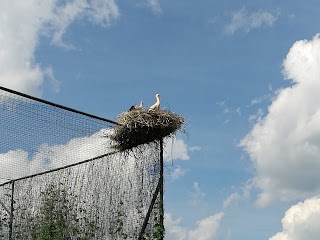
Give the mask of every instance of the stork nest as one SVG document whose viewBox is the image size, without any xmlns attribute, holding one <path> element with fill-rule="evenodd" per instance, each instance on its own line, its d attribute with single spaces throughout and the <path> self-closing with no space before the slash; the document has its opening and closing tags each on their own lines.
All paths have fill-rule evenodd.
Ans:
<svg viewBox="0 0 320 240">
<path fill-rule="evenodd" d="M 159 139 L 166 137 L 173 134 L 177 131 L 181 129 L 185 121 L 183 117 L 172 112 L 165 110 L 150 111 L 143 109 L 121 113 L 117 118 L 117 122 L 122 125 L 115 126 L 113 134 L 109 136 L 115 143 L 113 147 L 122 151 L 125 150 L 130 149 L 139 145 L 152 142 Z"/>
</svg>

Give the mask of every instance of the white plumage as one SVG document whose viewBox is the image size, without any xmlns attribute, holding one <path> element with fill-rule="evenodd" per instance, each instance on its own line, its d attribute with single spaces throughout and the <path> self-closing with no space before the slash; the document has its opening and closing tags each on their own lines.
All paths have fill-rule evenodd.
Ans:
<svg viewBox="0 0 320 240">
<path fill-rule="evenodd" d="M 149 110 L 153 110 L 153 111 L 161 109 L 160 108 L 160 94 L 156 94 L 156 103 L 149 107 Z"/>
</svg>

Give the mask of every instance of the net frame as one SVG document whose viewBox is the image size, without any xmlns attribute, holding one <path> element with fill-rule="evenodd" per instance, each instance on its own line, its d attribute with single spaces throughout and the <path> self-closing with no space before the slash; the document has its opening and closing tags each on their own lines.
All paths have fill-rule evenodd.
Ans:
<svg viewBox="0 0 320 240">
<path fill-rule="evenodd" d="M 110 150 L 103 154 L 89 158 L 83 157 L 70 164 L 14 178 L 0 184 L 0 239 L 39 239 L 39 233 L 35 228 L 42 226 L 37 219 L 44 220 L 39 217 L 39 212 L 49 206 L 54 207 L 50 205 L 56 196 L 60 196 L 57 201 L 64 199 L 69 204 L 62 205 L 74 219 L 64 219 L 65 222 L 70 222 L 68 239 L 122 239 L 164 239 L 163 215 L 163 140 L 159 139 L 151 144 L 134 148 L 124 152 Z M 41 115 L 41 110 L 38 105 L 49 107 L 53 113 L 58 112 L 55 121 L 60 118 L 70 124 L 67 113 L 71 113 L 81 117 L 76 125 L 85 122 L 89 119 L 94 122 L 96 121 L 105 126 L 103 130 L 109 129 L 118 124 L 116 122 L 53 103 L 5 88 L 0 87 L 0 111 L 11 111 L 12 107 L 18 107 L 22 99 L 25 104 L 31 104 L 33 111 Z M 126 184 L 122 181 L 118 181 L 117 174 L 103 174 L 116 168 L 118 173 L 120 167 L 126 177 Z M 84 133 L 80 131 L 79 135 L 71 135 L 71 139 L 84 136 L 97 130 L 95 127 L 88 126 L 88 131 Z M 109 204 L 104 202 L 107 194 L 119 196 L 112 199 Z M 79 232 L 79 227 L 91 226 L 93 231 Z M 132 192 L 127 188 L 129 183 L 139 187 Z M 34 112 L 24 115 L 28 119 L 34 119 Z M 76 195 L 82 189 L 86 194 Z M 83 214 L 90 208 L 90 214 Z M 34 155 L 37 149 L 30 150 Z M 105 212 L 109 214 L 108 218 L 104 216 Z M 105 187 L 105 182 L 112 183 Z M 78 133 L 78 129 L 70 129 Z M 99 190 L 104 189 L 103 195 Z M 138 222 L 132 224 L 133 219 Z M 33 226 L 31 222 L 38 222 Z M 57 127 L 62 123 L 56 123 Z M 30 131 L 28 127 L 24 131 Z M 134 210 L 128 210 L 134 206 Z M 61 236 L 63 240 L 67 236 Z M 139 202 L 134 202 L 137 198 Z"/>
</svg>

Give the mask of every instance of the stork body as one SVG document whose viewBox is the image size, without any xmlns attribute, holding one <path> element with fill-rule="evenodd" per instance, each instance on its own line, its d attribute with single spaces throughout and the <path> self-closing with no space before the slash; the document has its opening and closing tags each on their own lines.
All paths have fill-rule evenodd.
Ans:
<svg viewBox="0 0 320 240">
<path fill-rule="evenodd" d="M 160 109 L 160 95 L 158 94 L 156 94 L 156 103 L 149 107 L 149 110 L 154 111 L 156 111 Z"/>
</svg>

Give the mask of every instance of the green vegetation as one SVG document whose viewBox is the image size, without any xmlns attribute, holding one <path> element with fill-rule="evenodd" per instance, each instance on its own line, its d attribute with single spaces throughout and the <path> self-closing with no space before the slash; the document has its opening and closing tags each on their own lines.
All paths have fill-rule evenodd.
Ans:
<svg viewBox="0 0 320 240">
<path fill-rule="evenodd" d="M 14 239 L 50 240 L 57 240 L 74 239 L 81 240 L 100 239 L 101 235 L 99 227 L 97 227 L 97 223 L 86 217 L 86 209 L 84 206 L 80 207 L 76 205 L 77 201 L 77 196 L 65 190 L 61 183 L 58 185 L 50 184 L 41 192 L 40 207 L 33 215 L 31 209 L 23 209 L 20 216 L 21 218 L 17 223 L 19 224 L 14 227 L 19 231 L 15 231 L 13 235 Z M 82 201 L 82 205 L 86 205 L 86 202 Z"/>
</svg>

